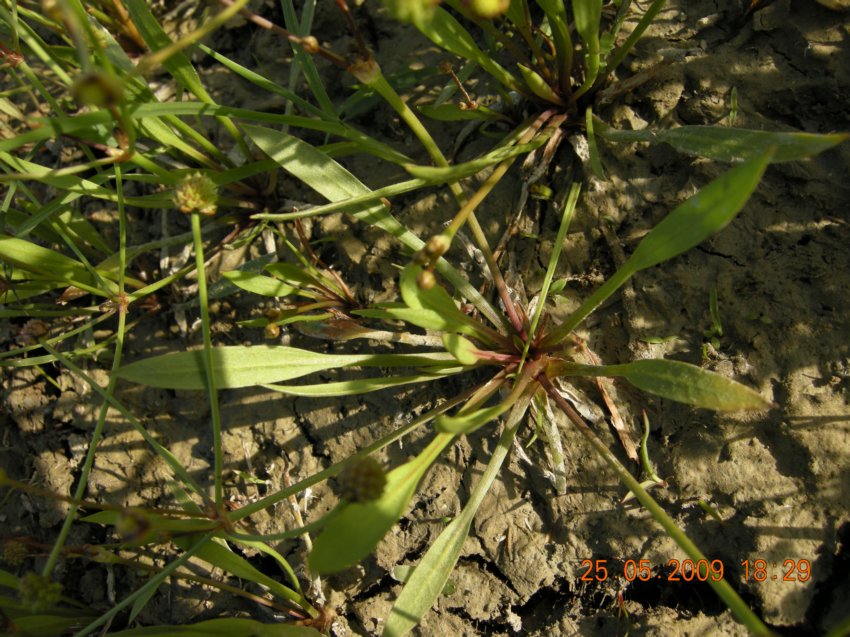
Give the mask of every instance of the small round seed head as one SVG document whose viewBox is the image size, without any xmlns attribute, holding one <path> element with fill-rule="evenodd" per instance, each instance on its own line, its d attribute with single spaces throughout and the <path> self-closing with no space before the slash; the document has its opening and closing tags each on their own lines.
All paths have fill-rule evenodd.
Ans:
<svg viewBox="0 0 850 637">
<path fill-rule="evenodd" d="M 60 21 L 63 19 L 62 10 L 57 0 L 42 0 L 42 12 L 53 20 Z"/>
<path fill-rule="evenodd" d="M 17 540 L 10 539 L 5 542 L 3 548 L 3 561 L 12 566 L 20 566 L 29 554 L 29 552 L 25 544 Z"/>
<path fill-rule="evenodd" d="M 275 323 L 268 323 L 264 329 L 264 337 L 270 340 L 277 339 L 280 335 L 280 326 Z"/>
<path fill-rule="evenodd" d="M 318 52 L 320 48 L 320 45 L 317 39 L 313 35 L 309 35 L 304 37 L 300 39 L 300 44 L 305 52 L 312 55 Z"/>
<path fill-rule="evenodd" d="M 417 284 L 419 288 L 425 290 L 429 290 L 433 288 L 436 283 L 436 278 L 433 272 L 429 269 L 423 269 L 417 277 Z"/>
<path fill-rule="evenodd" d="M 342 470 L 337 479 L 340 489 L 340 496 L 350 502 L 366 502 L 378 499 L 383 493 L 386 483 L 386 476 L 382 467 L 379 462 L 371 457 L 366 457 L 350 464 Z"/>
<path fill-rule="evenodd" d="M 188 214 L 195 212 L 208 216 L 214 215 L 217 209 L 217 201 L 218 197 L 216 184 L 206 174 L 199 172 L 195 172 L 184 177 L 175 190 L 173 197 L 175 204 L 181 212 Z"/>
<path fill-rule="evenodd" d="M 427 256 L 434 261 L 445 254 L 448 250 L 451 244 L 451 238 L 444 234 L 439 234 L 431 237 L 426 244 L 424 248 L 424 251 Z"/>
<path fill-rule="evenodd" d="M 19 594 L 22 604 L 34 612 L 45 610 L 49 608 L 58 602 L 61 596 L 62 588 L 61 584 L 53 581 L 34 572 L 30 571 L 20 578 L 19 585 Z"/>
<path fill-rule="evenodd" d="M 480 18 L 491 19 L 496 17 L 503 13 L 507 10 L 509 4 L 509 0 L 471 0 L 468 5 L 475 16 Z"/>
</svg>

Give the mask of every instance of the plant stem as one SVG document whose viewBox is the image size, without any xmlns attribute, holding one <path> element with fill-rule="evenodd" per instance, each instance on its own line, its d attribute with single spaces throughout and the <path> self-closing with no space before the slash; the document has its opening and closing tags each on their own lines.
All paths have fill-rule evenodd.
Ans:
<svg viewBox="0 0 850 637">
<path fill-rule="evenodd" d="M 614 471 L 619 479 L 635 496 L 664 530 L 689 557 L 696 562 L 708 559 L 685 533 L 677 526 L 675 522 L 648 493 L 640 483 L 618 459 L 575 410 L 560 394 L 545 375 L 541 374 L 537 379 L 550 397 L 575 425 L 578 430 Z M 754 635 L 768 636 L 773 634 L 769 629 L 754 613 L 725 579 L 715 581 L 709 578 L 708 583 L 741 623 Z"/>
<path fill-rule="evenodd" d="M 473 237 L 484 257 L 493 278 L 494 283 L 515 332 L 525 338 L 524 327 L 508 292 L 506 284 L 497 264 L 484 233 L 474 214 L 475 207 L 483 200 L 505 173 L 513 161 L 513 158 L 502 163 L 468 203 L 459 183 L 455 181 L 448 184 L 458 203 L 462 208 L 455 218 L 461 217 L 463 221 L 449 233 L 451 237 L 463 223 L 468 221 Z M 436 165 L 448 168 L 449 163 L 432 137 L 415 114 L 387 81 L 376 62 L 371 59 L 355 64 L 350 69 L 355 76 L 374 90 L 389 103 L 420 141 Z M 525 143 L 532 138 L 543 124 L 552 115 L 552 111 L 547 111 L 532 124 L 518 143 Z M 495 325 L 503 325 L 502 321 L 497 321 Z"/>
<path fill-rule="evenodd" d="M 125 298 L 124 291 L 126 259 L 126 217 L 123 203 L 121 171 L 119 164 L 115 164 L 116 190 L 118 197 L 119 240 L 118 291 L 118 324 L 115 349 L 112 365 L 112 370 L 106 390 L 107 395 L 113 396 L 118 377 L 115 373 L 120 366 L 123 349 L 126 320 L 126 306 L 120 305 Z M 100 408 L 97 420 L 83 465 L 77 486 L 72 499 L 81 501 L 88 486 L 88 479 L 94 463 L 96 451 L 102 436 L 108 410 L 109 404 L 105 399 Z M 72 504 L 69 508 L 62 526 L 42 571 L 43 577 L 49 577 L 55 567 L 72 525 L 78 508 L 77 504 Z"/>
<path fill-rule="evenodd" d="M 202 324 L 203 346 L 203 359 L 209 397 L 213 430 L 214 466 L 214 500 L 217 508 L 221 509 L 223 502 L 223 479 L 221 425 L 221 420 L 214 369 L 212 363 L 212 348 L 209 311 L 202 238 L 200 213 L 193 212 L 191 216 L 193 238 L 198 278 L 198 293 Z"/>
</svg>

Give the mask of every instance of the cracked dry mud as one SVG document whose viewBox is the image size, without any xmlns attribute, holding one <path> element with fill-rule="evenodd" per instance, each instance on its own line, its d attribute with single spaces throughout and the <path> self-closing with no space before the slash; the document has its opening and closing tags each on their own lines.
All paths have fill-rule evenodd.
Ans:
<svg viewBox="0 0 850 637">
<path fill-rule="evenodd" d="M 717 237 L 667 264 L 637 275 L 630 287 L 595 314 L 580 331 L 604 362 L 621 362 L 636 357 L 668 357 L 700 364 L 748 383 L 777 405 L 770 412 L 742 417 L 695 410 L 617 387 L 623 411 L 636 436 L 641 407 L 650 411 L 652 459 L 670 486 L 654 495 L 710 558 L 722 560 L 732 584 L 769 624 L 798 635 L 819 634 L 846 617 L 850 587 L 850 300 L 849 149 L 846 144 L 811 161 L 772 166 L 744 212 Z M 544 476 L 545 451 L 539 443 L 527 449 L 531 465 L 514 454 L 477 515 L 452 580 L 454 591 L 440 598 L 415 633 L 423 635 L 536 635 L 745 634 L 705 584 L 667 581 L 668 561 L 685 557 L 644 512 L 621 507 L 622 488 L 583 440 L 566 426 L 561 429 L 568 455 L 568 492 L 559 497 Z M 737 127 L 822 132 L 850 129 L 850 18 L 810 2 L 779 0 L 745 21 L 736 1 L 671 2 L 633 56 L 633 73 L 658 65 L 664 49 L 688 50 L 688 55 L 656 69 L 652 78 L 635 92 L 596 112 L 618 128 L 719 122 L 728 116 L 731 90 L 737 88 Z M 456 378 L 435 390 L 406 390 L 330 400 L 294 399 L 253 389 L 221 392 L 228 491 L 236 500 L 252 498 L 314 473 L 366 445 L 464 384 Z M 679 155 L 667 147 L 633 144 L 601 148 L 609 180 L 588 185 L 564 250 L 565 312 L 617 266 L 613 248 L 631 252 L 639 238 L 671 209 L 724 167 Z M 339 634 L 376 635 L 400 588 L 389 574 L 396 564 L 415 564 L 450 516 L 458 513 L 496 441 L 492 429 L 485 428 L 455 444 L 427 474 L 407 516 L 363 564 L 326 580 Z M 68 495 L 94 425 L 97 403 L 85 386 L 55 368 L 60 391 L 30 369 L 5 370 L 1 465 L 9 474 Z M 92 474 L 88 496 L 128 506 L 169 501 L 168 471 L 115 411 L 109 412 L 107 433 Z M 207 409 L 200 394 L 124 386 L 118 396 L 200 480 L 208 480 L 212 461 Z M 337 242 L 333 256 L 351 284 L 385 296 L 393 293 L 398 250 L 377 231 L 353 227 L 338 215 L 313 224 L 312 233 Z M 139 618 L 146 623 L 183 622 L 239 611 L 267 618 L 259 608 L 203 589 L 173 584 L 157 595 Z M 3 531 L 51 542 L 63 517 L 65 505 L 15 493 L 1 504 Z M 556 227 L 555 213 L 542 205 L 529 211 L 528 228 L 541 238 L 514 240 L 515 263 L 530 295 L 537 291 Z M 225 31 L 218 42 L 224 53 L 279 77 L 288 56 L 284 43 L 246 27 Z M 387 67 L 401 63 L 400 46 L 425 60 L 440 59 L 433 49 L 368 6 L 361 14 Z M 167 313 L 140 326 L 130 335 L 127 360 L 197 345 L 200 336 L 173 333 L 174 315 Z M 105 571 L 98 565 L 69 562 L 58 573 L 66 588 L 97 608 L 108 607 Z M 452 211 L 440 194 L 424 194 L 399 203 L 399 214 L 424 236 Z M 239 329 L 234 321 L 250 316 L 256 298 L 226 302 L 217 316 L 216 343 L 260 342 L 261 334 Z M 205 77 L 224 103 L 274 109 L 280 104 L 210 70 Z M 481 211 L 488 232 L 499 237 L 516 193 L 515 181 L 493 194 Z M 719 350 L 702 354 L 711 289 L 717 290 L 723 329 Z M 392 467 L 415 454 L 428 438 L 424 431 L 385 451 L 381 459 Z M 380 132 L 417 151 L 387 109 L 381 108 L 359 123 L 379 122 Z M 288 505 L 251 518 L 257 532 L 273 532 L 293 523 Z M 648 560 L 658 578 L 642 584 L 615 577 L 626 560 Z M 387 168 L 350 160 L 347 165 L 374 187 L 393 176 Z M 306 517 L 314 520 L 336 501 L 330 487 L 315 488 Z M 607 560 L 611 575 L 605 582 L 582 581 L 586 560 Z M 332 6 L 322 6 L 316 30 L 344 33 Z M 765 560 L 767 580 L 743 582 L 743 561 Z M 79 524 L 68 543 L 104 541 L 103 531 Z M 141 583 L 139 576 L 123 574 L 116 585 L 119 598 Z M 287 541 L 280 549 L 298 565 L 303 561 L 302 544 Z M 782 578 L 807 562 L 812 576 L 805 583 Z M 329 85 L 343 99 L 345 81 L 330 73 Z M 18 326 L 4 325 L 0 335 L 10 347 Z M 89 362 L 86 368 L 105 384 L 101 363 Z M 481 151 L 483 140 L 460 149 L 460 157 Z M 292 344 L 315 347 L 315 342 L 293 333 Z M 267 484 L 246 482 L 237 471 L 262 477 Z M 711 504 L 721 520 L 709 516 L 699 502 Z"/>
</svg>

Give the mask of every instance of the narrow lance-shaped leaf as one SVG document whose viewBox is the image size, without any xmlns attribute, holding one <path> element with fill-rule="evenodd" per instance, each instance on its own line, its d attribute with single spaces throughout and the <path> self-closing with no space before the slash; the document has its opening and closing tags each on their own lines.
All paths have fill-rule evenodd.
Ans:
<svg viewBox="0 0 850 637">
<path fill-rule="evenodd" d="M 850 138 L 850 133 L 815 134 L 802 132 L 773 132 L 714 126 L 687 126 L 666 130 L 656 130 L 646 129 L 634 131 L 616 130 L 605 124 L 597 117 L 593 121 L 597 135 L 614 142 L 664 142 L 682 152 L 720 161 L 732 162 L 749 159 L 773 149 L 772 162 L 783 162 L 801 160 L 818 154 Z"/>
<path fill-rule="evenodd" d="M 414 570 L 393 608 L 382 633 L 383 637 L 399 637 L 415 626 L 432 605 L 444 587 L 458 559 L 474 516 L 496 477 L 511 447 L 518 428 L 527 410 L 532 393 L 526 392 L 515 404 L 496 447 L 486 468 L 463 510 L 441 533 Z"/>
<path fill-rule="evenodd" d="M 296 592 L 260 571 L 244 558 L 231 551 L 226 545 L 220 544 L 221 540 L 211 539 L 203 544 L 197 551 L 195 555 L 199 559 L 234 576 L 259 584 L 268 588 L 275 594 L 284 599 L 297 600 L 301 597 Z M 176 537 L 173 540 L 176 545 L 185 550 L 192 545 L 192 541 L 196 536 Z"/>
<path fill-rule="evenodd" d="M 413 376 L 397 376 L 370 378 L 306 385 L 280 385 L 272 384 L 263 386 L 268 389 L 293 396 L 328 397 L 337 396 L 358 395 L 413 383 L 420 383 L 432 381 L 445 377 L 444 374 L 415 375 Z"/>
<path fill-rule="evenodd" d="M 487 73 L 504 85 L 512 90 L 522 91 L 522 85 L 507 71 L 479 48 L 470 34 L 460 23 L 445 10 L 438 8 L 434 12 L 430 20 L 416 24 L 417 28 L 427 37 L 441 48 L 451 52 L 467 60 L 472 60 L 479 64 Z"/>
<path fill-rule="evenodd" d="M 631 257 L 564 322 L 544 338 L 543 345 L 551 346 L 558 343 L 572 332 L 578 324 L 637 272 L 672 258 L 694 247 L 723 229 L 741 210 L 758 184 L 772 156 L 772 152 L 768 151 L 728 171 L 710 183 L 667 215 L 641 242 Z"/>
<path fill-rule="evenodd" d="M 346 504 L 341 512 L 333 518 L 315 541 L 309 559 L 311 571 L 318 573 L 330 573 L 352 566 L 370 554 L 380 541 L 405 512 L 423 475 L 454 437 L 450 434 L 439 434 L 417 457 L 387 474 L 387 480 L 384 492 L 376 501 Z"/>
<path fill-rule="evenodd" d="M 572 5 L 576 28 L 584 44 L 585 66 L 584 64 L 585 77 L 582 85 L 575 94 L 575 98 L 584 93 L 593 85 L 600 70 L 600 49 L 599 30 L 601 18 L 602 0 L 573 0 Z"/>
<path fill-rule="evenodd" d="M 259 345 L 218 347 L 211 350 L 213 368 L 218 388 L 237 388 L 279 382 L 334 368 L 341 368 L 357 366 L 380 367 L 425 367 L 454 363 L 454 357 L 447 353 L 339 355 L 324 354 L 285 346 Z M 117 372 L 118 378 L 150 386 L 175 389 L 202 390 L 206 388 L 203 361 L 203 350 L 171 353 L 141 360 L 120 368 Z"/>
<path fill-rule="evenodd" d="M 727 377 L 684 362 L 659 359 L 643 359 L 624 364 L 605 366 L 593 366 L 565 363 L 559 370 L 568 375 L 622 377 L 640 389 L 669 399 L 703 408 L 726 411 L 767 409 L 771 404 L 753 390 Z"/>
<path fill-rule="evenodd" d="M 148 4 L 145 0 L 125 0 L 127 8 L 134 23 L 148 46 L 154 51 L 167 47 L 173 43 L 149 9 Z M 202 102 L 213 103 L 212 99 L 206 90 L 189 59 L 182 51 L 178 51 L 163 61 L 163 65 L 176 80 Z"/>
<path fill-rule="evenodd" d="M 274 278 L 265 276 L 258 273 L 236 270 L 221 273 L 225 278 L 241 289 L 259 295 L 273 297 L 280 297 L 287 296 L 293 293 L 297 289 Z"/>
<path fill-rule="evenodd" d="M 117 287 L 109 281 L 110 289 L 100 291 L 99 284 L 85 266 L 77 261 L 62 254 L 27 241 L 14 237 L 0 235 L 0 262 L 4 262 L 25 270 L 35 275 L 42 276 L 76 286 L 105 296 L 111 293 L 117 292 Z"/>
</svg>

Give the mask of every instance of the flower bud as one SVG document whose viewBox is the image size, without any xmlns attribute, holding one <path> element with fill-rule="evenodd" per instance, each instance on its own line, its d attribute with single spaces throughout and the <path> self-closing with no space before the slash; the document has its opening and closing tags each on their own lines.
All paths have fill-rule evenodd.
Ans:
<svg viewBox="0 0 850 637">
<path fill-rule="evenodd" d="M 312 35 L 308 35 L 300 39 L 299 43 L 305 52 L 309 54 L 315 54 L 319 51 L 320 47 L 318 40 Z"/>
<path fill-rule="evenodd" d="M 433 261 L 435 261 L 447 252 L 451 244 L 451 238 L 445 234 L 438 234 L 440 235 L 435 235 L 430 238 L 423 249 L 425 254 Z"/>
<path fill-rule="evenodd" d="M 417 284 L 419 288 L 425 290 L 429 290 L 433 288 L 436 283 L 436 278 L 432 270 L 427 269 L 423 269 L 417 277 Z"/>
<path fill-rule="evenodd" d="M 265 326 L 264 331 L 264 337 L 269 340 L 277 339 L 280 335 L 280 326 L 276 323 L 270 322 Z"/>
</svg>

